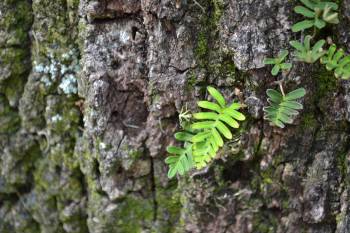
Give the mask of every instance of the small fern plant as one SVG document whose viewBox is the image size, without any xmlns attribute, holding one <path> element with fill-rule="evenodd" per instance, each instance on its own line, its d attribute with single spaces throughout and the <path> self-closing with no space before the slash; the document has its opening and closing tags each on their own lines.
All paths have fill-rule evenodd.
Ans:
<svg viewBox="0 0 350 233">
<path fill-rule="evenodd" d="M 269 65 L 274 65 L 271 71 L 272 76 L 276 76 L 280 71 L 280 70 L 284 71 L 283 70 L 289 71 L 292 67 L 292 64 L 290 63 L 285 63 L 284 61 L 288 55 L 290 53 L 286 50 L 282 50 L 279 54 L 277 58 L 267 58 L 264 60 L 264 64 Z"/>
<path fill-rule="evenodd" d="M 334 70 L 334 73 L 335 77 L 345 79 L 349 79 L 350 77 L 350 55 L 345 55 L 344 50 L 340 49 L 337 50 L 336 45 L 332 44 L 334 45 L 331 45 L 327 52 L 326 56 L 323 56 L 320 61 L 321 63 L 326 65 L 326 70 L 330 71 Z"/>
<path fill-rule="evenodd" d="M 312 37 L 309 35 L 307 35 L 304 40 L 303 44 L 297 41 L 290 41 L 290 44 L 296 51 L 294 55 L 296 56 L 297 60 L 302 62 L 309 63 L 313 63 L 317 61 L 319 59 L 326 53 L 323 49 L 324 43 L 325 45 L 325 40 L 319 40 L 311 49 L 311 45 L 310 45 Z"/>
<path fill-rule="evenodd" d="M 272 124 L 281 128 L 285 128 L 285 124 L 291 124 L 293 121 L 295 116 L 299 114 L 298 110 L 301 110 L 303 107 L 303 105 L 295 101 L 305 96 L 306 92 L 304 88 L 299 88 L 285 95 L 282 91 L 282 93 L 272 89 L 267 89 L 268 101 L 270 104 L 270 106 L 264 108 L 265 116 L 264 118 L 270 121 Z"/>
<path fill-rule="evenodd" d="M 241 104 L 233 102 L 232 104 L 227 104 L 224 98 L 220 92 L 214 88 L 209 86 L 207 89 L 214 101 L 199 101 L 198 106 L 207 111 L 204 111 L 193 114 L 193 122 L 189 124 L 185 127 L 185 131 L 179 132 L 174 135 L 176 139 L 184 143 L 184 147 L 168 146 L 166 151 L 171 155 L 166 158 L 165 162 L 169 165 L 168 177 L 171 178 L 177 174 L 182 175 L 184 174 L 193 168 L 201 169 L 209 164 L 215 157 L 218 151 L 224 144 L 224 139 L 232 139 L 232 134 L 230 128 L 238 128 L 239 124 L 238 121 L 245 121 L 245 116 L 237 110 L 241 109 Z"/>
<path fill-rule="evenodd" d="M 335 45 L 331 45 L 328 50 L 324 50 L 323 46 L 325 45 L 326 41 L 322 39 L 317 41 L 312 47 L 311 42 L 317 34 L 317 30 L 325 27 L 327 23 L 332 24 L 338 24 L 339 22 L 337 10 L 338 10 L 338 6 L 335 2 L 318 0 L 300 0 L 303 6 L 298 5 L 293 9 L 297 13 L 303 15 L 306 19 L 293 25 L 291 30 L 294 32 L 299 32 L 311 28 L 315 29 L 313 35 L 306 35 L 302 43 L 295 40 L 290 42 L 290 44 L 295 50 L 293 54 L 296 61 L 308 63 L 314 63 L 319 60 L 321 63 L 326 65 L 327 70 L 334 71 L 335 78 L 350 79 L 350 56 L 345 54 L 342 49 L 337 50 Z M 272 125 L 284 128 L 286 124 L 292 123 L 295 116 L 299 114 L 298 110 L 302 109 L 303 107 L 297 100 L 303 97 L 306 92 L 304 88 L 299 88 L 285 95 L 284 93 L 282 84 L 284 80 L 283 79 L 276 82 L 279 83 L 281 92 L 271 89 L 267 90 L 269 106 L 264 108 L 265 115 L 264 118 L 270 121 Z M 275 66 L 279 64 L 283 61 L 269 59 L 269 58 L 265 60 L 265 64 L 274 64 L 273 71 L 270 72 L 275 76 L 278 74 L 279 68 Z M 284 59 L 287 57 L 288 53 L 284 50 L 280 53 L 286 56 L 282 58 Z"/>
<path fill-rule="evenodd" d="M 294 9 L 295 12 L 302 15 L 308 19 L 306 19 L 297 23 L 292 26 L 292 32 L 298 32 L 310 28 L 315 27 L 321 29 L 325 27 L 326 23 L 335 24 L 339 23 L 338 14 L 337 12 L 333 12 L 338 9 L 338 5 L 336 3 L 328 1 L 324 2 L 320 0 L 300 0 L 305 6 L 296 6 Z"/>
</svg>

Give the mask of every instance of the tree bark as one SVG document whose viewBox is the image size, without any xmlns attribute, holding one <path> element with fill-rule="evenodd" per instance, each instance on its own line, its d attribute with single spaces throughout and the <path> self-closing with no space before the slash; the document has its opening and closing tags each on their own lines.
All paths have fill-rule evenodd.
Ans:
<svg viewBox="0 0 350 233">
<path fill-rule="evenodd" d="M 281 49 L 289 49 L 289 41 L 305 36 L 290 32 L 291 25 L 301 19 L 292 11 L 298 1 L 272 0 L 81 0 L 1 0 L 0 8 L 0 233 L 39 233 L 188 232 L 295 233 L 299 232 L 326 233 L 346 233 L 350 232 L 350 87 L 349 81 L 340 81 L 318 64 L 307 65 L 296 62 L 285 86 L 286 92 L 302 86 L 308 91 L 303 101 L 304 108 L 293 124 L 283 129 L 272 127 L 263 118 L 262 107 L 267 104 L 265 92 L 267 88 L 277 88 L 267 66 L 262 62 L 265 57 L 276 56 Z M 241 98 L 248 107 L 243 111 L 248 118 L 239 130 L 234 131 L 236 139 L 228 142 L 205 171 L 169 180 L 165 163 L 167 145 L 175 143 L 173 135 L 179 128 L 178 115 L 183 107 L 196 112 L 196 102 L 207 97 L 206 88 L 208 84 L 217 87 L 228 101 Z M 322 30 L 320 37 L 329 37 L 339 46 L 350 52 L 350 0 L 338 1 L 340 8 L 340 24 Z"/>
</svg>

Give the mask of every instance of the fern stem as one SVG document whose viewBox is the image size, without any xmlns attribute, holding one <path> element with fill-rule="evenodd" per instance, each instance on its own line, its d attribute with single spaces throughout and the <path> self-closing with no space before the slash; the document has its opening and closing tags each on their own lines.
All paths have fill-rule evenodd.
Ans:
<svg viewBox="0 0 350 233">
<path fill-rule="evenodd" d="M 279 82 L 279 87 L 283 96 L 285 96 L 284 89 L 283 88 L 282 81 Z"/>
<path fill-rule="evenodd" d="M 313 33 L 311 37 L 313 39 L 314 39 L 317 33 L 317 30 L 315 26 L 313 28 Z"/>
</svg>

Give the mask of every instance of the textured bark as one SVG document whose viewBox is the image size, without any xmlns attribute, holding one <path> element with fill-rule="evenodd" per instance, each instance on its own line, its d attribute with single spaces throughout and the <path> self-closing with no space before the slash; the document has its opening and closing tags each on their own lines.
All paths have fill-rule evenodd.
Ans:
<svg viewBox="0 0 350 233">
<path fill-rule="evenodd" d="M 256 233 L 279 232 L 350 233 L 350 124 L 350 82 L 337 80 L 320 65 L 296 64 L 286 86 L 287 91 L 299 86 L 307 89 L 303 111 L 292 125 L 283 130 L 272 127 L 263 119 L 262 108 L 266 103 L 265 89 L 274 87 L 274 79 L 262 62 L 264 57 L 276 55 L 282 48 L 288 48 L 288 41 L 300 37 L 289 29 L 299 18 L 292 10 L 297 1 L 277 0 L 90 0 L 1 0 L 0 8 L 0 233 L 52 233 L 169 232 L 229 232 Z M 249 118 L 235 134 L 238 140 L 228 142 L 206 172 L 192 173 L 187 177 L 170 180 L 166 177 L 165 147 L 174 142 L 173 133 L 179 128 L 177 116 L 183 106 L 196 111 L 196 101 L 206 97 L 205 88 L 208 84 L 218 87 L 229 101 L 239 97 L 234 95 L 235 87 L 240 90 L 247 106 L 244 112 Z M 329 36 L 340 46 L 350 52 L 350 0 L 338 1 L 341 7 L 341 23 L 322 32 L 321 37 Z"/>
</svg>

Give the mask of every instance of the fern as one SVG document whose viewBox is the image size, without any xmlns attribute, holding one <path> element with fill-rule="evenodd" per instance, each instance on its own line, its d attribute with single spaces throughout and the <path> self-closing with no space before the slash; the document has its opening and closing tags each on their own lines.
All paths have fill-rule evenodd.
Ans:
<svg viewBox="0 0 350 233">
<path fill-rule="evenodd" d="M 343 79 L 349 79 L 350 77 L 350 55 L 345 55 L 344 51 L 341 49 L 336 50 L 336 45 L 332 44 L 328 50 L 327 54 L 323 57 L 321 59 L 321 63 L 326 65 L 326 69 L 330 71 L 334 69 L 334 73 L 337 78 L 339 77 Z"/>
<path fill-rule="evenodd" d="M 272 122 L 272 124 L 277 126 L 281 128 L 285 128 L 285 124 L 291 124 L 295 116 L 299 114 L 298 110 L 302 109 L 304 107 L 299 103 L 295 101 L 303 96 L 307 93 L 304 88 L 300 88 L 291 92 L 286 95 L 282 94 L 276 90 L 270 89 L 267 90 L 267 94 L 269 97 L 268 101 L 270 104 L 270 106 L 264 108 L 265 116 L 264 118 Z"/>
<path fill-rule="evenodd" d="M 229 128 L 238 128 L 240 123 L 236 122 L 245 120 L 245 116 L 241 113 L 237 111 L 241 106 L 239 103 L 232 103 L 231 105 L 227 105 L 223 96 L 214 87 L 207 87 L 209 94 L 214 98 L 215 102 L 205 101 L 199 101 L 197 106 L 210 111 L 196 113 L 192 115 L 195 120 L 184 132 L 179 132 L 175 134 L 175 138 L 179 141 L 184 142 L 184 147 L 168 146 L 166 151 L 171 155 L 166 158 L 165 162 L 169 165 L 168 177 L 171 178 L 177 174 L 182 175 L 189 171 L 193 167 L 200 169 L 206 166 L 216 155 L 219 148 L 223 146 L 224 142 L 224 138 L 228 139 L 232 139 L 232 134 Z M 189 114 L 187 110 L 185 115 Z"/>
<path fill-rule="evenodd" d="M 302 21 L 297 23 L 292 26 L 292 31 L 295 32 L 301 31 L 309 28 L 314 27 L 321 29 L 325 27 L 326 23 L 335 24 L 339 24 L 338 13 L 334 12 L 338 9 L 338 5 L 333 2 L 325 2 L 318 0 L 299 0 L 306 6 L 296 6 L 294 9 L 295 12 L 302 15 L 308 19 Z"/>
<path fill-rule="evenodd" d="M 323 45 L 325 44 L 325 40 L 320 40 L 311 48 L 310 42 L 312 38 L 310 35 L 307 35 L 304 40 L 303 44 L 297 41 L 290 41 L 290 45 L 296 49 L 295 56 L 297 57 L 298 61 L 300 61 L 308 63 L 314 63 L 326 53 L 323 49 Z"/>
<path fill-rule="evenodd" d="M 241 121 L 245 120 L 245 116 L 241 113 L 237 111 L 241 106 L 239 103 L 233 103 L 230 105 L 226 105 L 226 102 L 223 96 L 213 87 L 208 87 L 207 89 L 210 94 L 217 102 L 201 101 L 198 102 L 198 106 L 204 109 L 211 110 L 208 112 L 200 112 L 193 115 L 195 119 L 199 121 L 192 124 L 192 129 L 199 130 L 201 131 L 192 138 L 192 142 L 195 143 L 193 147 L 193 154 L 195 165 L 198 169 L 203 167 L 214 158 L 219 148 L 223 146 L 223 137 L 227 139 L 232 139 L 232 134 L 229 128 L 239 128 L 239 123 L 236 121 Z"/>
<path fill-rule="evenodd" d="M 264 64 L 270 65 L 274 65 L 271 71 L 272 76 L 276 76 L 279 72 L 281 70 L 290 70 L 292 66 L 292 64 L 290 63 L 284 63 L 285 58 L 288 56 L 289 52 L 286 50 L 282 50 L 279 54 L 277 58 L 267 58 L 264 60 Z"/>
<path fill-rule="evenodd" d="M 170 178 L 174 177 L 177 173 L 180 175 L 182 175 L 189 171 L 193 166 L 192 151 L 192 146 L 193 146 L 191 141 L 193 136 L 191 133 L 187 132 L 179 132 L 175 134 L 175 138 L 180 141 L 184 141 L 184 147 L 182 148 L 174 146 L 168 146 L 167 148 L 167 152 L 172 156 L 168 156 L 165 161 L 169 166 L 168 177 Z"/>
</svg>

